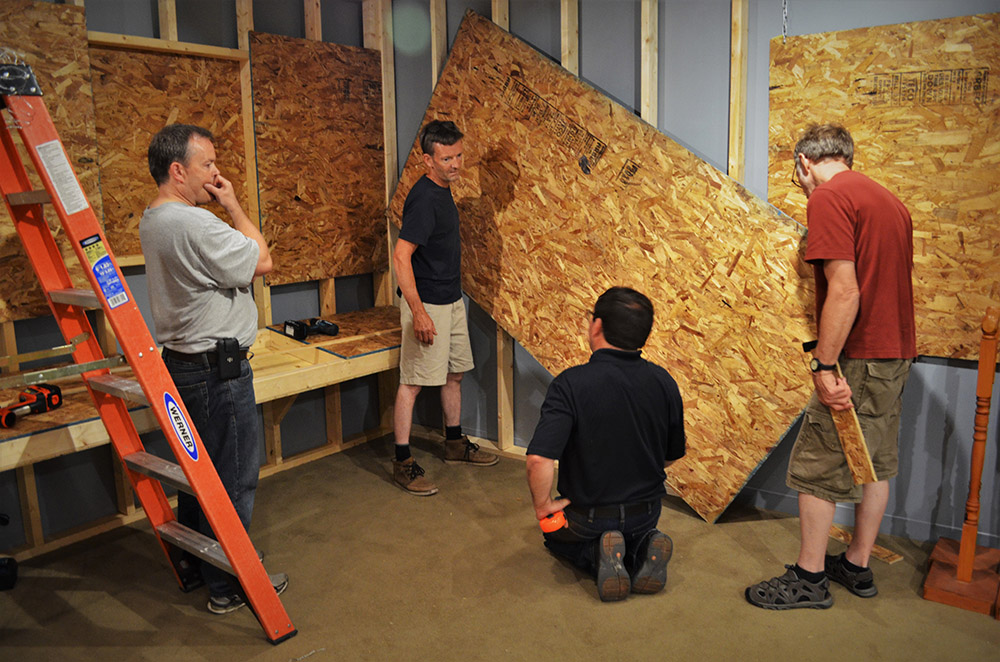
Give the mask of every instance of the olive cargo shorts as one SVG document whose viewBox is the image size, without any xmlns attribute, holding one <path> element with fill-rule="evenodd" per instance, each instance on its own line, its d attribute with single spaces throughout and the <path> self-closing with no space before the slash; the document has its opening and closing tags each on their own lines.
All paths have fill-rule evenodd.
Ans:
<svg viewBox="0 0 1000 662">
<path fill-rule="evenodd" d="M 840 366 L 853 392 L 852 399 L 879 481 L 887 480 L 898 474 L 898 435 L 903 389 L 912 363 L 912 359 L 841 359 Z M 786 480 L 787 487 L 831 502 L 860 502 L 863 486 L 854 484 L 829 408 L 819 402 L 814 392 L 805 412 L 799 434 L 792 449 Z"/>
</svg>

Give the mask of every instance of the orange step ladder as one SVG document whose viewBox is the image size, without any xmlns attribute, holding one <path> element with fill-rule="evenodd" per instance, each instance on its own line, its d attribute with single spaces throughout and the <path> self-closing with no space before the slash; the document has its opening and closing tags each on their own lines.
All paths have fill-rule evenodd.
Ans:
<svg viewBox="0 0 1000 662">
<path fill-rule="evenodd" d="M 72 355 L 76 364 L 98 365 L 105 357 L 86 315 L 86 308 L 103 308 L 137 382 L 112 375 L 106 367 L 82 371 L 82 377 L 149 520 L 183 590 L 189 583 L 181 562 L 182 549 L 236 576 L 268 640 L 274 645 L 294 636 L 296 632 L 190 420 L 189 415 L 106 241 L 98 220 L 82 189 L 40 94 L 39 86 L 28 65 L 0 64 L 0 108 L 6 108 L 45 190 L 34 191 L 5 117 L 0 132 L 0 192 L 65 340 L 87 334 Z M 150 405 L 178 463 L 174 464 L 147 453 L 127 410 L 126 399 Z M 219 541 L 178 524 L 160 481 L 195 495 Z M 43 214 L 42 203 L 52 203 L 93 290 L 74 289 L 69 273 Z"/>
</svg>

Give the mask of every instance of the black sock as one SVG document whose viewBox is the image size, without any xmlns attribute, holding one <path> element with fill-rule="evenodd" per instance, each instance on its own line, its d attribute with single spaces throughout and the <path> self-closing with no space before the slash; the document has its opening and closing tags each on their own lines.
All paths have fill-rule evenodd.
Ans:
<svg viewBox="0 0 1000 662">
<path fill-rule="evenodd" d="M 793 568 L 797 576 L 801 579 L 803 579 L 812 583 L 819 583 L 826 577 L 825 572 L 810 572 L 803 569 L 797 564 Z"/>
<path fill-rule="evenodd" d="M 402 462 L 410 458 L 411 456 L 410 448 L 409 444 L 395 444 L 395 456 L 397 462 Z"/>
<path fill-rule="evenodd" d="M 847 559 L 846 554 L 841 554 L 841 561 L 843 565 L 847 570 L 851 572 L 858 573 L 863 571 L 868 568 L 859 566 L 858 566 Z"/>
<path fill-rule="evenodd" d="M 447 440 L 457 440 L 462 438 L 462 428 L 460 424 L 456 426 L 445 426 L 445 432 Z"/>
</svg>

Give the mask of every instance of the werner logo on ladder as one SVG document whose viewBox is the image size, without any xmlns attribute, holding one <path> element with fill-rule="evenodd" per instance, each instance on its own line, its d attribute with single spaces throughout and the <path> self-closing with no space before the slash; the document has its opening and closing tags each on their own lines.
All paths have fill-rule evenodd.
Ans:
<svg viewBox="0 0 1000 662">
<path fill-rule="evenodd" d="M 33 190 L 6 121 L 0 132 L 0 191 L 64 338 L 86 339 L 75 343 L 73 356 L 133 486 L 183 589 L 190 584 L 181 550 L 235 575 L 249 604 L 272 644 L 297 634 L 214 467 L 202 451 L 203 444 L 112 254 L 62 145 L 29 66 L 0 63 L 0 100 L 12 119 L 48 195 Z M 108 371 L 106 360 L 85 313 L 85 307 L 103 308 L 138 382 L 115 377 Z M 150 405 L 177 461 L 176 465 L 146 453 L 126 408 L 125 398 Z M 42 203 L 51 201 L 94 292 L 75 290 L 42 211 Z M 218 541 L 178 524 L 159 481 L 195 495 Z"/>
</svg>

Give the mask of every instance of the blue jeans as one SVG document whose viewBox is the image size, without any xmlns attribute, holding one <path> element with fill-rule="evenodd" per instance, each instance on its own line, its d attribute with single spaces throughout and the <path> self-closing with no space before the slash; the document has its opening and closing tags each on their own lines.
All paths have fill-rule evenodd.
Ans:
<svg viewBox="0 0 1000 662">
<path fill-rule="evenodd" d="M 259 472 L 258 422 L 253 384 L 253 375 L 248 361 L 243 359 L 239 378 L 220 381 L 216 367 L 205 362 L 198 364 L 165 357 L 164 362 L 173 379 L 194 426 L 245 529 L 249 529 Z M 178 492 L 177 519 L 179 523 L 215 539 L 214 534 L 195 497 L 184 492 Z M 229 595 L 235 592 L 234 577 L 207 563 L 201 563 L 201 573 L 213 596 Z"/>
<path fill-rule="evenodd" d="M 591 509 L 570 507 L 564 511 L 568 526 L 555 532 L 543 534 L 545 539 L 545 546 L 554 553 L 567 559 L 579 568 L 596 576 L 598 541 L 604 532 L 614 530 L 620 531 L 624 536 L 626 547 L 625 566 L 630 575 L 642 564 L 643 559 L 640 554 L 646 540 L 656 529 L 662 508 L 661 500 L 649 501 L 646 512 L 629 516 L 603 517 L 595 517 Z"/>
</svg>

